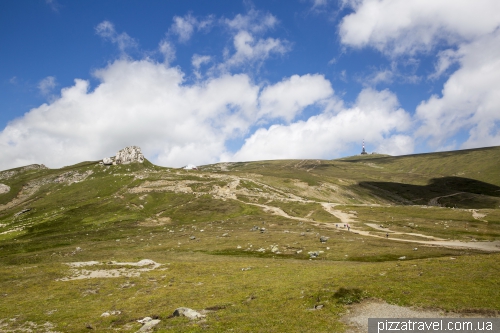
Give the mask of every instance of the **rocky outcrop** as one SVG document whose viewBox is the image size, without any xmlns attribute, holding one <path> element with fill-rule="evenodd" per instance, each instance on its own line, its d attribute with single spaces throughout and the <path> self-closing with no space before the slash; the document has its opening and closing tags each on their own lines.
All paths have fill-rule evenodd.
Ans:
<svg viewBox="0 0 500 333">
<path fill-rule="evenodd" d="M 48 169 L 45 165 L 41 164 L 31 164 L 33 165 L 29 165 L 13 170 L 9 170 L 1 172 L 0 173 L 0 179 L 7 179 L 11 178 L 17 174 L 20 173 L 31 170 L 37 170 Z"/>
<path fill-rule="evenodd" d="M 38 170 L 49 169 L 43 164 L 33 164 L 25 166 L 20 169 L 21 173 L 23 171 L 34 170 Z"/>
<path fill-rule="evenodd" d="M 106 165 L 113 165 L 126 164 L 138 162 L 139 163 L 143 163 L 145 159 L 140 147 L 136 146 L 129 146 L 117 152 L 116 156 L 103 159 L 99 164 Z"/>
<path fill-rule="evenodd" d="M 10 191 L 10 187 L 9 186 L 4 184 L 0 184 L 0 194 L 7 193 Z"/>
<path fill-rule="evenodd" d="M 127 164 L 135 162 L 143 163 L 144 161 L 144 156 L 141 151 L 140 147 L 135 146 L 131 146 L 125 148 L 121 150 L 116 154 L 115 161 L 116 164 Z"/>
<path fill-rule="evenodd" d="M 55 183 L 66 183 L 70 184 L 79 182 L 84 180 L 94 172 L 92 170 L 88 170 L 80 174 L 78 171 L 69 171 L 59 175 L 52 181 Z"/>
</svg>

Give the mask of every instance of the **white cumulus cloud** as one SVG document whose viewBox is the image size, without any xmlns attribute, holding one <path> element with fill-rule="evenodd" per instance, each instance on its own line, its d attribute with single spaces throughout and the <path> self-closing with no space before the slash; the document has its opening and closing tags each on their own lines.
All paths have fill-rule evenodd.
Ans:
<svg viewBox="0 0 500 333">
<path fill-rule="evenodd" d="M 339 30 L 342 43 L 354 47 L 361 47 L 370 46 L 390 55 L 411 54 L 421 51 L 428 51 L 439 42 L 455 44 L 465 41 L 470 41 L 482 35 L 493 32 L 500 24 L 500 2 L 496 0 L 438 0 L 346 0 L 343 2 L 354 9 L 353 13 L 344 17 L 341 22 Z"/>
<path fill-rule="evenodd" d="M 289 122 L 301 111 L 307 106 L 325 99 L 333 95 L 333 90 L 329 81 L 325 79 L 323 75 L 312 75 L 308 74 L 303 76 L 295 75 L 276 84 L 266 87 L 262 92 L 259 99 L 260 105 L 260 115 L 275 118 L 281 118 Z"/>
<path fill-rule="evenodd" d="M 500 31 L 487 35 L 471 43 L 462 45 L 459 49 L 446 55 L 447 61 L 459 63 L 459 69 L 452 73 L 443 88 L 441 96 L 435 95 L 420 104 L 417 109 L 416 115 L 423 125 L 418 129 L 417 134 L 421 137 L 430 138 L 433 146 L 438 147 L 446 144 L 446 140 L 461 131 L 468 131 L 469 135 L 462 147 L 467 148 L 500 144 L 500 134 L 498 124 L 500 120 Z"/>
<path fill-rule="evenodd" d="M 344 17 L 340 23 L 339 30 L 342 43 L 356 48 L 369 47 L 375 48 L 391 58 L 401 56 L 413 57 L 422 52 L 436 56 L 434 73 L 427 76 L 431 80 L 445 76 L 447 80 L 442 89 L 441 94 L 436 94 L 424 101 L 416 108 L 415 119 L 419 125 L 414 136 L 420 140 L 424 139 L 434 149 L 468 148 L 500 144 L 499 114 L 500 99 L 500 2 L 496 0 L 479 0 L 475 1 L 461 0 L 344 0 L 343 3 L 353 9 L 353 13 Z"/>
<path fill-rule="evenodd" d="M 273 38 L 255 38 L 252 34 L 247 31 L 239 31 L 234 37 L 233 42 L 235 51 L 232 55 L 228 55 L 226 60 L 218 66 L 220 70 L 224 71 L 237 66 L 253 64 L 260 64 L 274 54 L 282 55 L 290 50 L 289 42 Z"/>
<path fill-rule="evenodd" d="M 411 117 L 407 112 L 400 108 L 396 96 L 387 90 L 381 91 L 370 89 L 364 89 L 359 95 L 355 105 L 350 108 L 342 107 L 335 112 L 324 112 L 305 121 L 299 121 L 286 125 L 272 125 L 268 129 L 262 128 L 258 130 L 246 140 L 241 149 L 232 156 L 224 156 L 229 160 L 253 160 L 299 158 L 331 158 L 349 150 L 353 143 L 358 144 L 364 139 L 377 147 L 376 151 L 380 153 L 397 154 L 409 153 L 413 151 L 413 139 L 403 133 L 411 128 Z"/>
<path fill-rule="evenodd" d="M 0 169 L 35 163 L 43 163 L 51 167 L 58 167 L 86 160 L 95 160 L 115 154 L 117 150 L 130 145 L 139 145 L 147 157 L 155 163 L 170 166 L 182 166 L 190 163 L 201 164 L 217 162 L 227 153 L 225 144 L 228 140 L 245 137 L 252 126 L 256 126 L 262 119 L 268 120 L 274 117 L 283 117 L 280 112 L 260 112 L 259 100 L 269 100 L 269 91 L 282 91 L 276 95 L 278 107 L 289 91 L 304 91 L 304 83 L 309 83 L 311 89 L 321 91 L 303 97 L 295 96 L 294 108 L 302 108 L 320 101 L 331 94 L 331 88 L 326 80 L 319 76 L 310 76 L 286 78 L 274 85 L 255 84 L 246 74 L 225 74 L 188 85 L 183 81 L 184 73 L 177 67 L 173 68 L 163 63 L 157 63 L 151 60 L 140 60 L 120 59 L 97 71 L 93 75 L 101 82 L 91 91 L 88 81 L 77 79 L 74 85 L 61 90 L 61 95 L 50 103 L 44 104 L 27 112 L 24 116 L 10 122 L 0 134 Z"/>
</svg>

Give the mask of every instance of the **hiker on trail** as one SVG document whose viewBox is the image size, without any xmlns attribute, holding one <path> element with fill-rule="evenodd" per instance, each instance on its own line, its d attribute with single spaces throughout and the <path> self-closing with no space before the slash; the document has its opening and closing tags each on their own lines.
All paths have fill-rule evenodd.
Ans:
<svg viewBox="0 0 500 333">
<path fill-rule="evenodd" d="M 338 228 L 338 224 L 336 224 L 336 228 Z"/>
<path fill-rule="evenodd" d="M 387 232 L 386 234 L 386 238 L 388 238 L 389 234 Z"/>
</svg>

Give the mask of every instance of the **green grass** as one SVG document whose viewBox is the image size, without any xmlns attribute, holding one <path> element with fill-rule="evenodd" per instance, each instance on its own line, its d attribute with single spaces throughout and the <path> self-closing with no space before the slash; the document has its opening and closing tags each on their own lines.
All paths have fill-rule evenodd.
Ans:
<svg viewBox="0 0 500 333">
<path fill-rule="evenodd" d="M 38 185 L 36 192 L 13 206 L 0 206 L 0 322 L 6 329 L 23 331 L 31 324 L 34 331 L 44 331 L 42 324 L 51 322 L 54 331 L 67 332 L 111 331 L 136 332 L 141 326 L 136 320 L 148 316 L 162 319 L 154 332 L 342 332 L 346 328 L 340 319 L 349 305 L 372 297 L 394 304 L 467 312 L 492 313 L 500 310 L 499 254 L 456 248 L 433 247 L 365 236 L 332 227 L 340 221 L 325 211 L 319 202 L 337 202 L 335 209 L 356 214 L 359 228 L 381 234 L 364 223 L 374 223 L 398 232 L 423 234 L 447 239 L 489 241 L 500 239 L 500 179 L 497 171 L 500 147 L 473 150 L 397 157 L 381 156 L 355 157 L 330 161 L 302 160 L 266 161 L 227 164 L 228 172 L 215 165 L 201 167 L 201 172 L 158 167 L 148 163 L 103 167 L 89 161 L 60 169 L 25 170 L 18 168 L 15 175 L 0 182 L 11 186 L 11 192 L 0 195 L 0 205 L 10 203 L 27 183 Z M 104 264 L 86 268 L 90 270 L 105 269 L 109 261 L 134 262 L 148 258 L 162 264 L 157 270 L 140 272 L 140 276 L 59 281 L 72 273 L 67 263 L 95 260 Z M 225 176 L 243 177 L 237 190 L 248 190 L 256 196 L 238 195 L 238 200 L 216 198 L 209 193 L 215 186 L 224 187 L 234 179 Z M 187 182 L 194 193 L 160 189 L 148 192 L 134 191 L 147 182 Z M 185 318 L 169 318 L 174 310 L 182 306 L 198 310 L 213 309 L 204 321 L 190 321 Z M 273 215 L 250 202 L 278 207 L 291 216 L 310 219 L 316 224 Z M 85 180 L 77 183 L 55 182 L 62 175 L 89 172 L 93 173 Z M 440 207 L 425 206 L 432 198 L 462 192 L 439 200 Z M 109 317 L 100 317 L 104 311 L 121 311 Z M 309 202 L 293 202 L 292 195 L 299 196 Z M 470 208 L 485 216 L 475 220 Z M 310 251 L 319 252 L 319 257 L 310 259 Z M 320 236 L 330 237 L 326 243 L 319 242 Z M 423 239 L 416 235 L 401 238 Z M 27 207 L 30 211 L 14 216 Z M 310 310 L 321 304 L 322 310 Z M 265 228 L 265 233 L 253 228 Z"/>
</svg>

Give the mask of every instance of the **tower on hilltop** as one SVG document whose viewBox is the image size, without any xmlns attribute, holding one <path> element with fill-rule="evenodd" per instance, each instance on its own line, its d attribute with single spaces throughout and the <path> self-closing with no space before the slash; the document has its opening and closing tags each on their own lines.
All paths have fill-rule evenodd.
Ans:
<svg viewBox="0 0 500 333">
<path fill-rule="evenodd" d="M 368 154 L 365 149 L 364 141 L 363 139 L 362 150 L 361 155 L 365 155 Z"/>
</svg>

